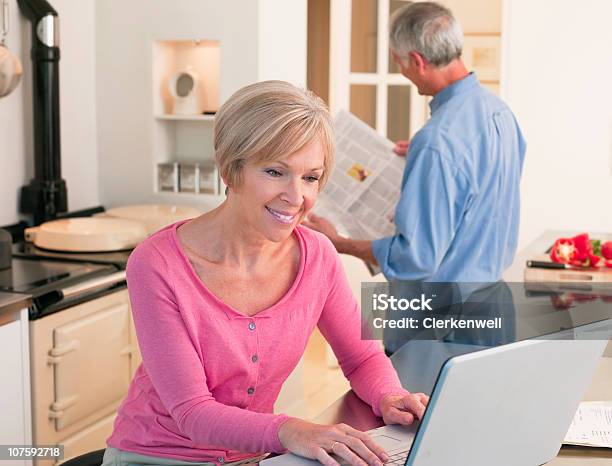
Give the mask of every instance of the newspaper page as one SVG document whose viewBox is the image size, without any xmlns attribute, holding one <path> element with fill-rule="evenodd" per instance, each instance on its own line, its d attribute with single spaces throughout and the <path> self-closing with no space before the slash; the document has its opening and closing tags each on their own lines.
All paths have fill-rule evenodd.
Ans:
<svg viewBox="0 0 612 466">
<path fill-rule="evenodd" d="M 392 235 L 396 232 L 393 220 L 396 205 L 399 199 L 401 184 L 405 163 L 405 159 L 392 152 L 395 144 L 382 136 L 369 126 L 347 111 L 340 111 L 335 118 L 336 148 L 336 165 L 329 180 L 319 199 L 316 213 L 329 219 L 351 238 L 371 240 Z"/>
<path fill-rule="evenodd" d="M 579 407 L 569 428 L 563 443 L 577 445 L 593 447 L 603 447 L 612 448 L 612 402 L 582 402 Z"/>
</svg>

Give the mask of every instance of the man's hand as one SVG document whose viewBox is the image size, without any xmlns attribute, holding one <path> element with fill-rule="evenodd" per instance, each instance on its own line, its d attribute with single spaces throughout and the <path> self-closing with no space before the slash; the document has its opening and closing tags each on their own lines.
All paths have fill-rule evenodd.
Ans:
<svg viewBox="0 0 612 466">
<path fill-rule="evenodd" d="M 339 463 L 329 454 L 333 454 L 347 461 L 350 465 L 361 466 L 382 466 L 389 458 L 384 449 L 375 443 L 368 434 L 357 430 L 345 424 L 329 425 L 316 424 L 293 418 L 283 423 L 278 432 L 278 437 L 282 445 L 292 453 L 308 458 L 317 460 L 322 464 L 328 466 L 339 466 Z"/>
<path fill-rule="evenodd" d="M 339 235 L 334 225 L 328 220 L 311 213 L 308 217 L 308 220 L 304 220 L 302 224 L 327 236 L 331 241 L 338 253 L 351 255 L 356 257 L 376 266 L 378 265 L 377 260 L 372 251 L 372 242 L 367 240 L 356 240 L 343 237 Z"/>
<path fill-rule="evenodd" d="M 385 424 L 395 424 L 410 425 L 414 422 L 415 418 L 420 420 L 423 416 L 427 405 L 429 401 L 429 397 L 422 393 L 411 394 L 405 395 L 388 395 L 381 400 L 380 405 L 380 410 Z"/>
<path fill-rule="evenodd" d="M 404 156 L 406 155 L 410 142 L 409 140 L 398 140 L 393 150 L 397 155 Z"/>
<path fill-rule="evenodd" d="M 322 217 L 316 215 L 312 213 L 308 214 L 308 219 L 303 221 L 302 224 L 308 227 L 325 235 L 335 244 L 335 241 L 340 237 L 334 225 L 328 220 Z"/>
</svg>

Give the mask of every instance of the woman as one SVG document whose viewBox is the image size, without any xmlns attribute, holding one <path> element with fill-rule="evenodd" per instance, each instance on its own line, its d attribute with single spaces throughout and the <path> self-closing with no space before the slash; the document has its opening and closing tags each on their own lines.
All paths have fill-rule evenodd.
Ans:
<svg viewBox="0 0 612 466">
<path fill-rule="evenodd" d="M 171 225 L 151 236 L 134 250 L 126 268 L 130 297 L 143 363 L 136 372 L 126 399 L 120 407 L 103 464 L 253 464 L 263 457 L 261 453 L 290 451 L 335 466 L 332 452 L 353 464 L 381 465 L 387 455 L 367 435 L 345 425 L 325 426 L 273 413 L 273 405 L 284 382 L 301 357 L 316 324 L 331 345 L 355 392 L 389 423 L 409 423 L 422 416 L 427 399 L 423 394 L 413 395 L 402 389 L 394 370 L 376 342 L 360 339 L 360 314 L 345 277 L 337 254 L 327 237 L 299 225 L 311 209 L 332 168 L 334 148 L 332 126 L 328 112 L 319 98 L 282 81 L 268 81 L 247 86 L 234 94 L 217 113 L 214 138 L 216 163 L 228 188 L 227 198 L 220 207 L 195 219 Z"/>
</svg>

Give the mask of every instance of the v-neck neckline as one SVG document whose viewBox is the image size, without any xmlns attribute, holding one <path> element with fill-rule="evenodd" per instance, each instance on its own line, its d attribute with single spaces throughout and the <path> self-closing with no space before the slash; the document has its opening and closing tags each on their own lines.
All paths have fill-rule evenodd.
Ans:
<svg viewBox="0 0 612 466">
<path fill-rule="evenodd" d="M 214 294 L 204 283 L 196 271 L 185 251 L 178 236 L 178 228 L 190 220 L 184 220 L 174 224 L 171 231 L 171 236 L 178 254 L 185 265 L 192 280 L 196 282 L 196 286 L 205 294 L 214 301 L 222 308 L 229 319 L 238 318 L 245 318 L 250 319 L 264 317 L 270 317 L 274 311 L 288 300 L 300 283 L 305 268 L 306 258 L 306 250 L 303 235 L 300 230 L 300 226 L 296 226 L 292 233 L 297 238 L 300 252 L 299 266 L 294 280 L 289 288 L 277 302 L 251 316 L 244 314 L 223 301 Z"/>
</svg>

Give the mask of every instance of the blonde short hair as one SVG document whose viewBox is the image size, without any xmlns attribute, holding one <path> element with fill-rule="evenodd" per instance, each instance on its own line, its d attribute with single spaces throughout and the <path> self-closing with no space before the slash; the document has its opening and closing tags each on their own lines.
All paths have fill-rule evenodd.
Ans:
<svg viewBox="0 0 612 466">
<path fill-rule="evenodd" d="M 263 81 L 243 87 L 233 94 L 221 107 L 216 116 L 214 130 L 214 139 L 215 159 L 222 177 L 229 186 L 239 186 L 242 181 L 242 169 L 246 163 L 257 163 L 273 161 L 296 152 L 318 137 L 324 150 L 324 170 L 319 182 L 319 190 L 323 189 L 333 166 L 335 148 L 332 121 L 326 105 L 320 98 L 310 91 L 302 89 L 283 81 Z"/>
</svg>

